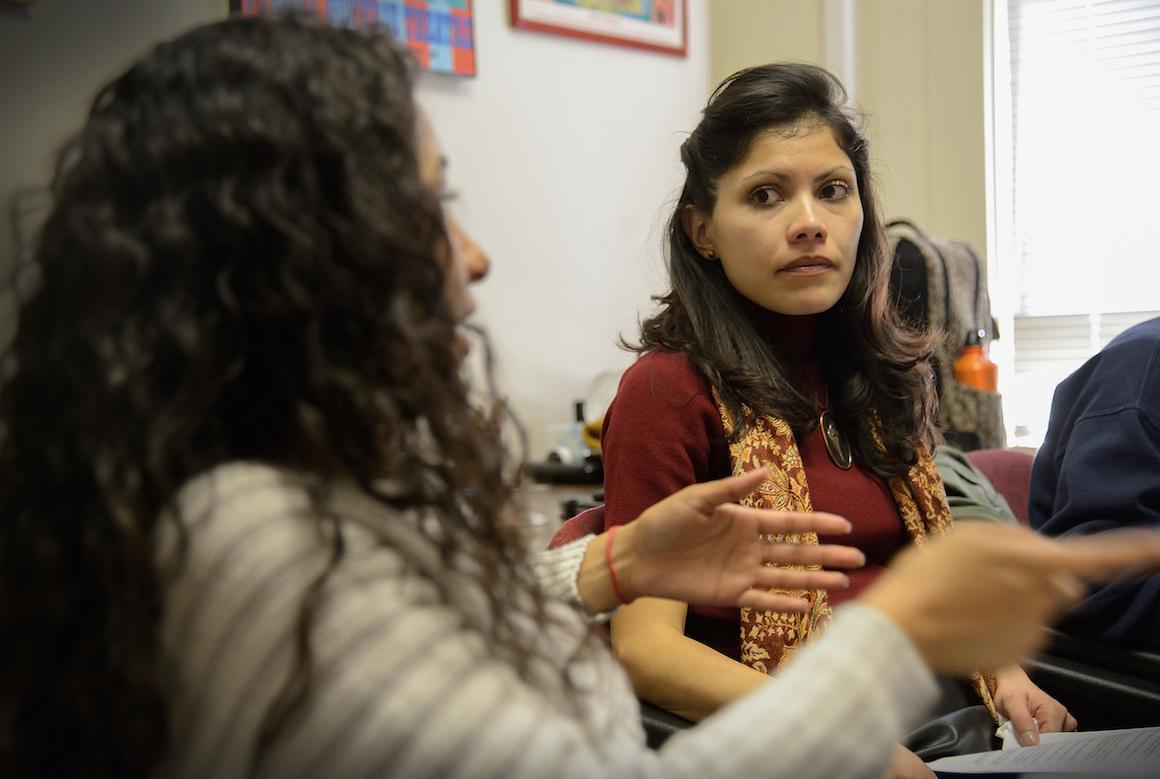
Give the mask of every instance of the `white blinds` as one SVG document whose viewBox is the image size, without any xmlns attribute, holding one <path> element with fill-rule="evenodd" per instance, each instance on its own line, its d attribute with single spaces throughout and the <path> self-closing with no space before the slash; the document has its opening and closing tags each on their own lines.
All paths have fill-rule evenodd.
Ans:
<svg viewBox="0 0 1160 779">
<path fill-rule="evenodd" d="M 1120 333 L 1138 323 L 1160 316 L 1160 310 L 1127 312 L 1037 316 L 1016 315 L 1014 319 L 1015 374 L 1004 381 L 1004 412 L 1007 419 L 1014 427 L 1012 444 L 1039 446 L 1046 432 L 1052 395 L 1057 384 Z"/>
<path fill-rule="evenodd" d="M 1006 0 L 1010 62 L 995 62 L 996 73 L 1009 72 L 1012 217 L 1011 250 L 1000 259 L 1013 263 L 1017 272 L 1008 275 L 1017 285 L 1013 334 L 1014 374 L 1005 381 L 1005 416 L 1015 426 L 1015 442 L 1037 445 L 1044 435 L 1054 385 L 1125 328 L 1160 314 L 1160 0 Z"/>
<path fill-rule="evenodd" d="M 1008 0 L 1013 133 L 1014 247 L 1019 269 L 1019 314 L 1034 316 L 1160 309 L 1160 0 Z"/>
</svg>

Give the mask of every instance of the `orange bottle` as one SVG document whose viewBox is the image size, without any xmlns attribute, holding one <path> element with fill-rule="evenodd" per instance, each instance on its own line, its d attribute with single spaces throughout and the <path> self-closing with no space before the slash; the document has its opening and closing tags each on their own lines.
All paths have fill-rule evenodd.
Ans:
<svg viewBox="0 0 1160 779">
<path fill-rule="evenodd" d="M 970 331 L 965 345 L 960 355 L 955 361 L 953 367 L 954 378 L 959 383 L 982 391 L 997 392 L 998 376 L 998 366 L 988 357 L 981 342 L 986 331 Z"/>
</svg>

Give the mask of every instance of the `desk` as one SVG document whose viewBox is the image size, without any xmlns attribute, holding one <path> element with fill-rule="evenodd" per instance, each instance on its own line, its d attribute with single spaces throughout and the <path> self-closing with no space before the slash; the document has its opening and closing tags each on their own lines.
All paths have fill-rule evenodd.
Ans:
<svg viewBox="0 0 1160 779">
<path fill-rule="evenodd" d="M 598 503 L 593 496 L 601 491 L 600 484 L 557 484 L 530 482 L 523 484 L 517 491 L 516 502 L 522 509 L 524 526 L 521 531 L 526 537 L 529 550 L 535 552 L 546 548 L 552 536 L 567 519 L 582 510 Z"/>
</svg>

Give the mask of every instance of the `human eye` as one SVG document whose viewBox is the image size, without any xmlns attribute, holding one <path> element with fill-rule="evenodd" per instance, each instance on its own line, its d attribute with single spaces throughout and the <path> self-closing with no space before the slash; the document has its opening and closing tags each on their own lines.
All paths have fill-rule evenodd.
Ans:
<svg viewBox="0 0 1160 779">
<path fill-rule="evenodd" d="M 457 191 L 449 189 L 445 186 L 441 186 L 438 193 L 438 200 L 445 206 L 453 202 L 458 199 L 459 195 Z"/>
<path fill-rule="evenodd" d="M 840 200 L 846 198 L 852 193 L 853 187 L 846 181 L 839 179 L 835 179 L 824 184 L 819 191 L 821 198 L 827 200 Z"/>
<path fill-rule="evenodd" d="M 772 186 L 766 185 L 755 188 L 750 194 L 749 198 L 753 203 L 759 206 L 770 206 L 776 204 L 782 200 L 781 194 Z"/>
</svg>

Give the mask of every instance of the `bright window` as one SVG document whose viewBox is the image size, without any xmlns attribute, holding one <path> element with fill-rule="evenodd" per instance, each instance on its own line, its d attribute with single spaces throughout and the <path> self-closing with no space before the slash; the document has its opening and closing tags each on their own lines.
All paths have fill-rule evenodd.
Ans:
<svg viewBox="0 0 1160 779">
<path fill-rule="evenodd" d="M 1160 314 L 1160 0 L 995 0 L 994 91 L 996 247 L 1003 290 L 997 291 L 1010 315 L 1014 374 L 1004 387 L 1006 416 L 1016 443 L 1038 445 L 1045 431 L 1050 398 L 1055 384 L 1123 329 Z"/>
</svg>

